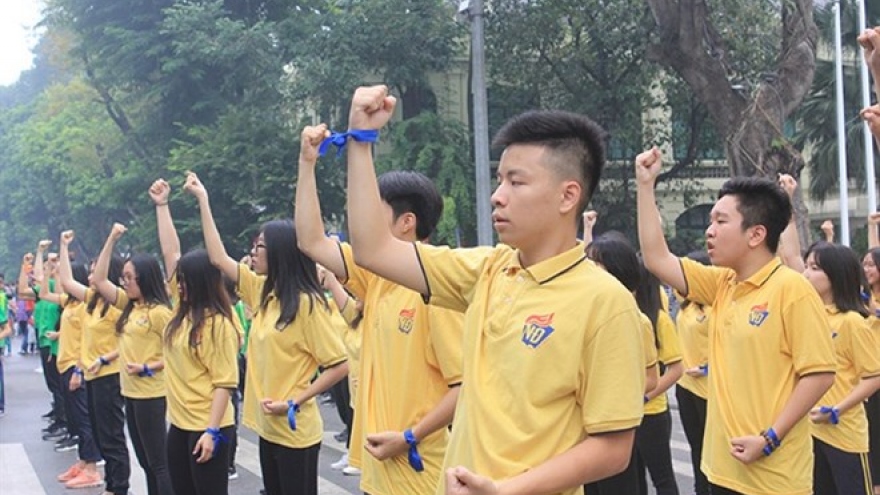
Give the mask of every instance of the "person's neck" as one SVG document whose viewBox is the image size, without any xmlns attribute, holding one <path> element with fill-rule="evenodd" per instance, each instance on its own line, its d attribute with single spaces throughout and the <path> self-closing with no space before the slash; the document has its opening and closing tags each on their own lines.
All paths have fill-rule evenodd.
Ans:
<svg viewBox="0 0 880 495">
<path fill-rule="evenodd" d="M 825 305 L 827 306 L 832 305 L 834 305 L 833 295 L 830 291 L 827 293 L 823 293 L 825 294 L 819 293 L 820 297 Z"/>
<path fill-rule="evenodd" d="M 576 232 L 560 232 L 543 236 L 534 243 L 528 246 L 519 247 L 519 259 L 523 267 L 527 268 L 563 253 L 575 247 L 578 241 L 576 237 Z"/>
<path fill-rule="evenodd" d="M 747 280 L 769 263 L 776 256 L 765 249 L 761 249 L 752 251 L 735 266 L 732 267 L 736 273 L 736 281 L 742 281 Z"/>
</svg>

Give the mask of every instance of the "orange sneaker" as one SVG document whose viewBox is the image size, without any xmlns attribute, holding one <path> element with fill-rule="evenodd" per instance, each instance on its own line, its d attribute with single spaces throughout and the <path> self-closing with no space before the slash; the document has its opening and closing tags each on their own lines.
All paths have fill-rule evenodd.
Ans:
<svg viewBox="0 0 880 495">
<path fill-rule="evenodd" d="M 60 482 L 66 482 L 71 480 L 78 476 L 83 470 L 82 466 L 78 463 L 75 463 L 63 473 L 57 476 L 57 480 Z"/>
<path fill-rule="evenodd" d="M 65 483 L 66 488 L 72 489 L 96 487 L 103 485 L 103 479 L 100 473 L 96 471 L 90 471 L 82 470 L 76 477 Z"/>
</svg>

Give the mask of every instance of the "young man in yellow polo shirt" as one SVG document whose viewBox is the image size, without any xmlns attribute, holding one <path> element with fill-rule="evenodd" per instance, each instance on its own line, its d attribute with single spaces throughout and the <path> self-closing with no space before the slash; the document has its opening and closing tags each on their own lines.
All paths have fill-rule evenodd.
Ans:
<svg viewBox="0 0 880 495">
<path fill-rule="evenodd" d="M 453 249 L 406 242 L 392 235 L 384 216 L 369 143 L 353 141 L 348 144 L 348 214 L 356 262 L 380 276 L 415 290 L 432 304 L 466 312 L 463 345 L 463 383 L 445 461 L 446 479 L 437 488 L 437 494 L 581 494 L 582 485 L 623 471 L 630 458 L 634 429 L 641 421 L 645 378 L 638 312 L 633 297 L 615 278 L 585 258 L 583 245 L 576 238 L 580 216 L 595 189 L 604 160 L 603 130 L 587 118 L 563 112 L 534 112 L 512 119 L 495 139 L 505 149 L 498 172 L 499 185 L 492 197 L 495 227 L 502 243 L 494 248 Z M 376 132 L 389 121 L 396 101 L 383 85 L 356 90 L 352 102 L 348 128 Z"/>
<path fill-rule="evenodd" d="M 635 166 L 638 186 L 638 219 L 640 243 L 646 266 L 662 280 L 696 303 L 712 305 L 709 333 L 709 394 L 702 467 L 712 485 L 712 495 L 738 493 L 753 495 L 812 495 L 813 456 L 807 414 L 833 383 L 836 364 L 827 317 L 821 301 L 803 276 L 784 266 L 775 254 L 780 236 L 793 212 L 786 193 L 771 180 L 739 177 L 726 182 L 719 193 L 706 234 L 708 252 L 714 266 L 710 267 L 672 255 L 664 239 L 653 189 L 661 168 L 661 154 L 656 148 L 638 155 Z"/>
<path fill-rule="evenodd" d="M 305 128 L 302 134 L 295 216 L 300 249 L 333 273 L 357 299 L 364 300 L 364 319 L 359 376 L 349 462 L 361 469 L 361 490 L 371 495 L 407 495 L 432 493 L 441 479 L 443 458 L 446 452 L 449 434 L 447 428 L 452 421 L 461 382 L 461 347 L 463 315 L 459 312 L 426 305 L 419 293 L 384 279 L 358 266 L 355 261 L 357 255 L 348 244 L 338 242 L 324 235 L 314 171 L 320 144 L 329 134 L 325 125 Z M 443 201 L 432 182 L 422 174 L 409 171 L 393 171 L 381 176 L 379 189 L 383 200 L 384 228 L 393 231 L 396 238 L 411 243 L 428 240 L 441 216 Z M 421 462 L 411 458 L 413 442 Z"/>
</svg>

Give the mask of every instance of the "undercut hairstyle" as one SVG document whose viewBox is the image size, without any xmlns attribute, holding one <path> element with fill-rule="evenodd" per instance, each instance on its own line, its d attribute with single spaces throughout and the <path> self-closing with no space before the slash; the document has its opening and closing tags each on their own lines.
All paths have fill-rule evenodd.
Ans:
<svg viewBox="0 0 880 495">
<path fill-rule="evenodd" d="M 302 295 L 309 297 L 309 311 L 313 311 L 316 301 L 326 308 L 330 308 L 318 279 L 316 263 L 298 248 L 295 228 L 292 219 L 268 221 L 262 227 L 267 263 L 267 272 L 261 296 L 260 310 L 266 310 L 271 294 L 278 298 L 281 308 L 280 315 L 275 324 L 275 329 L 281 331 L 296 319 Z"/>
<path fill-rule="evenodd" d="M 114 253 L 110 259 L 108 271 L 108 280 L 119 288 L 124 266 L 124 259 Z M 100 311 L 100 317 L 104 317 L 109 309 L 111 305 L 101 296 L 99 291 L 94 290 L 92 298 L 88 302 L 86 309 L 87 313 L 92 315 L 99 301 L 104 302 Z M 88 280 L 84 285 L 88 286 Z"/>
<path fill-rule="evenodd" d="M 825 274 L 829 280 L 833 303 L 842 312 L 855 312 L 864 317 L 868 317 L 869 313 L 861 296 L 861 292 L 865 285 L 864 273 L 858 256 L 851 248 L 838 244 L 833 244 L 823 241 L 818 241 L 810 246 L 804 256 L 805 262 L 811 253 L 816 264 Z"/>
<path fill-rule="evenodd" d="M 619 236 L 603 234 L 590 243 L 586 250 L 587 257 L 601 265 L 625 287 L 631 293 L 636 291 L 641 281 L 641 275 L 639 267 L 639 261 L 635 249 L 624 239 Z"/>
<path fill-rule="evenodd" d="M 766 244 L 771 253 L 775 253 L 778 247 L 780 236 L 787 226 L 792 216 L 792 205 L 786 192 L 775 182 L 768 179 L 755 177 L 736 177 L 725 182 L 718 194 L 718 199 L 728 195 L 734 196 L 738 199 L 737 210 L 743 216 L 742 227 L 743 231 L 751 227 L 761 225 L 766 228 Z"/>
<path fill-rule="evenodd" d="M 392 207 L 394 221 L 406 213 L 412 213 L 416 218 L 416 235 L 419 240 L 426 240 L 432 235 L 442 215 L 443 209 L 443 200 L 434 183 L 425 175 L 415 171 L 395 170 L 382 174 L 378 179 L 378 186 L 381 199 Z"/>
<path fill-rule="evenodd" d="M 148 305 L 163 305 L 170 308 L 171 304 L 161 267 L 155 257 L 144 254 L 135 254 L 126 262 L 132 264 L 141 296 L 140 301 L 129 300 L 116 323 L 116 333 L 122 334 L 134 305 L 139 302 Z"/>
<path fill-rule="evenodd" d="M 188 338 L 189 348 L 197 354 L 207 322 L 210 318 L 210 332 L 212 340 L 215 339 L 215 332 L 220 318 L 226 318 L 233 326 L 236 322 L 224 277 L 220 270 L 212 264 L 206 250 L 198 249 L 189 252 L 179 259 L 176 274 L 177 282 L 180 288 L 180 299 L 175 313 L 165 330 L 165 344 L 171 346 L 184 321 L 188 319 L 191 325 Z"/>
<path fill-rule="evenodd" d="M 544 147 L 543 163 L 562 178 L 579 182 L 582 190 L 577 212 L 583 212 L 597 188 L 605 162 L 605 141 L 608 135 L 603 128 L 590 119 L 582 115 L 558 110 L 542 111 L 535 110 L 524 113 L 510 119 L 497 133 L 493 142 L 493 147 L 504 148 L 516 144 L 532 144 Z"/>
</svg>

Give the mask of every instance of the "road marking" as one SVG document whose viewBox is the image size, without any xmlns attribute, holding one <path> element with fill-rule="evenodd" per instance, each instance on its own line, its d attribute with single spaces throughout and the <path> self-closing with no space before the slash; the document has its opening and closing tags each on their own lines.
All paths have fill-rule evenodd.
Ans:
<svg viewBox="0 0 880 495">
<path fill-rule="evenodd" d="M 3 495 L 31 495 L 46 494 L 22 444 L 15 444 L 0 444 L 0 480 L 3 481 Z"/>
</svg>

